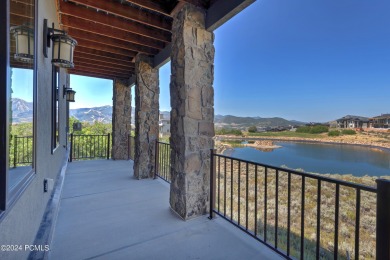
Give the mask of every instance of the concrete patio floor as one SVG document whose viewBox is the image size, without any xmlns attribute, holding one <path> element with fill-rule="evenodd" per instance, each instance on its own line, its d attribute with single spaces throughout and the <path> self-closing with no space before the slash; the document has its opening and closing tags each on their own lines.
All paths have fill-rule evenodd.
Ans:
<svg viewBox="0 0 390 260">
<path fill-rule="evenodd" d="M 82 161 L 69 163 L 61 198 L 60 207 L 51 245 L 49 259 L 280 259 L 281 257 L 221 218 L 210 220 L 205 215 L 186 222 L 180 219 L 169 209 L 169 185 L 161 180 L 134 180 L 133 175 L 133 161 L 127 161 L 94 160 L 95 161 Z"/>
</svg>

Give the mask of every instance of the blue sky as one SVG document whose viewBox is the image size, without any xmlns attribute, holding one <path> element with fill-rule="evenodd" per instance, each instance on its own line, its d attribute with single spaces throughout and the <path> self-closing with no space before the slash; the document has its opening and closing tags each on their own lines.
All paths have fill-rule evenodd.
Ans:
<svg viewBox="0 0 390 260">
<path fill-rule="evenodd" d="M 372 116 L 390 112 L 390 0 L 330 0 L 324 1 L 302 0 L 257 0 L 255 3 L 215 31 L 215 113 L 226 115 L 272 117 L 276 116 L 303 121 L 328 121 L 350 114 L 365 116 Z M 77 101 L 72 107 L 106 105 L 112 103 L 112 81 L 95 80 L 91 83 L 81 77 L 71 76 L 72 87 L 77 91 L 76 97 Z M 160 68 L 160 110 L 170 110 L 169 91 L 170 63 Z"/>
</svg>

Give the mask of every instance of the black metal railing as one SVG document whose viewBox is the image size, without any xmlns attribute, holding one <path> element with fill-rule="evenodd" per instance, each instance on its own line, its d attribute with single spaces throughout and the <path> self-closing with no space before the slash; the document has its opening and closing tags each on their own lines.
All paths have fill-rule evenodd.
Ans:
<svg viewBox="0 0 390 260">
<path fill-rule="evenodd" d="M 69 161 L 87 159 L 103 158 L 110 159 L 111 156 L 110 151 L 112 145 L 111 136 L 110 134 L 102 135 L 74 135 L 73 132 L 70 136 L 70 154 Z"/>
<path fill-rule="evenodd" d="M 33 136 L 23 136 L 11 135 L 10 146 L 10 164 L 12 164 L 14 168 L 15 167 L 23 165 L 27 165 L 32 164 L 33 158 Z"/>
<path fill-rule="evenodd" d="M 155 157 L 156 155 L 155 162 L 155 170 L 156 170 L 155 174 L 156 176 L 161 178 L 169 183 L 171 183 L 171 164 L 170 160 L 171 152 L 170 144 L 158 141 L 156 141 L 156 150 Z"/>
<path fill-rule="evenodd" d="M 128 159 L 130 160 L 134 160 L 135 154 L 135 137 L 129 134 L 128 137 Z"/>
<path fill-rule="evenodd" d="M 217 214 L 281 255 L 288 259 L 354 259 L 365 258 L 388 259 L 389 255 L 390 235 L 390 208 L 388 204 L 390 200 L 390 180 L 377 180 L 378 190 L 376 188 L 318 175 L 301 172 L 248 161 L 217 154 L 211 149 L 210 190 L 210 218 Z M 380 183 L 385 187 L 380 196 Z"/>
</svg>

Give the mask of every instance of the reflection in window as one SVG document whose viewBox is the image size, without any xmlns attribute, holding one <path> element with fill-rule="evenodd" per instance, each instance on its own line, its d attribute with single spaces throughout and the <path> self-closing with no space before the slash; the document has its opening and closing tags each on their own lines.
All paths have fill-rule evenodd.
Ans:
<svg viewBox="0 0 390 260">
<path fill-rule="evenodd" d="M 59 143 L 59 130 L 58 132 L 59 126 L 58 120 L 59 118 L 59 112 L 58 108 L 59 108 L 58 104 L 60 96 L 59 83 L 59 68 L 55 66 L 52 66 L 52 151 L 53 151 L 58 147 Z"/>
<path fill-rule="evenodd" d="M 10 78 L 11 92 L 9 116 L 9 181 L 8 183 L 10 192 L 17 186 L 32 169 L 33 161 L 33 147 L 34 143 L 33 138 L 33 126 L 34 82 L 34 19 L 35 13 L 34 0 L 26 1 L 10 1 L 10 8 L 12 11 L 10 15 L 10 67 L 11 74 Z"/>
</svg>

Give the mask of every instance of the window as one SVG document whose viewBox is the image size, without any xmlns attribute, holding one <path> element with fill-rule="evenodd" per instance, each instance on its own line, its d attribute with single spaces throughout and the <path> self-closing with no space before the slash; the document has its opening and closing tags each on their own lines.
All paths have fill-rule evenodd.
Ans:
<svg viewBox="0 0 390 260">
<path fill-rule="evenodd" d="M 0 52 L 8 55 L 0 55 L 0 86 L 7 86 L 0 89 L 0 136 L 0 211 L 3 211 L 16 200 L 33 176 L 35 140 L 34 122 L 35 117 L 36 93 L 36 25 L 36 15 L 37 9 L 33 0 L 27 3 L 11 1 L 1 1 L 0 8 L 0 35 L 2 35 L 0 42 Z M 12 13 L 6 12 L 13 9 Z"/>
<path fill-rule="evenodd" d="M 52 66 L 52 153 L 58 147 L 59 143 L 59 122 L 58 118 L 59 118 L 58 104 L 60 96 L 59 81 L 59 68 L 55 66 Z"/>
</svg>

